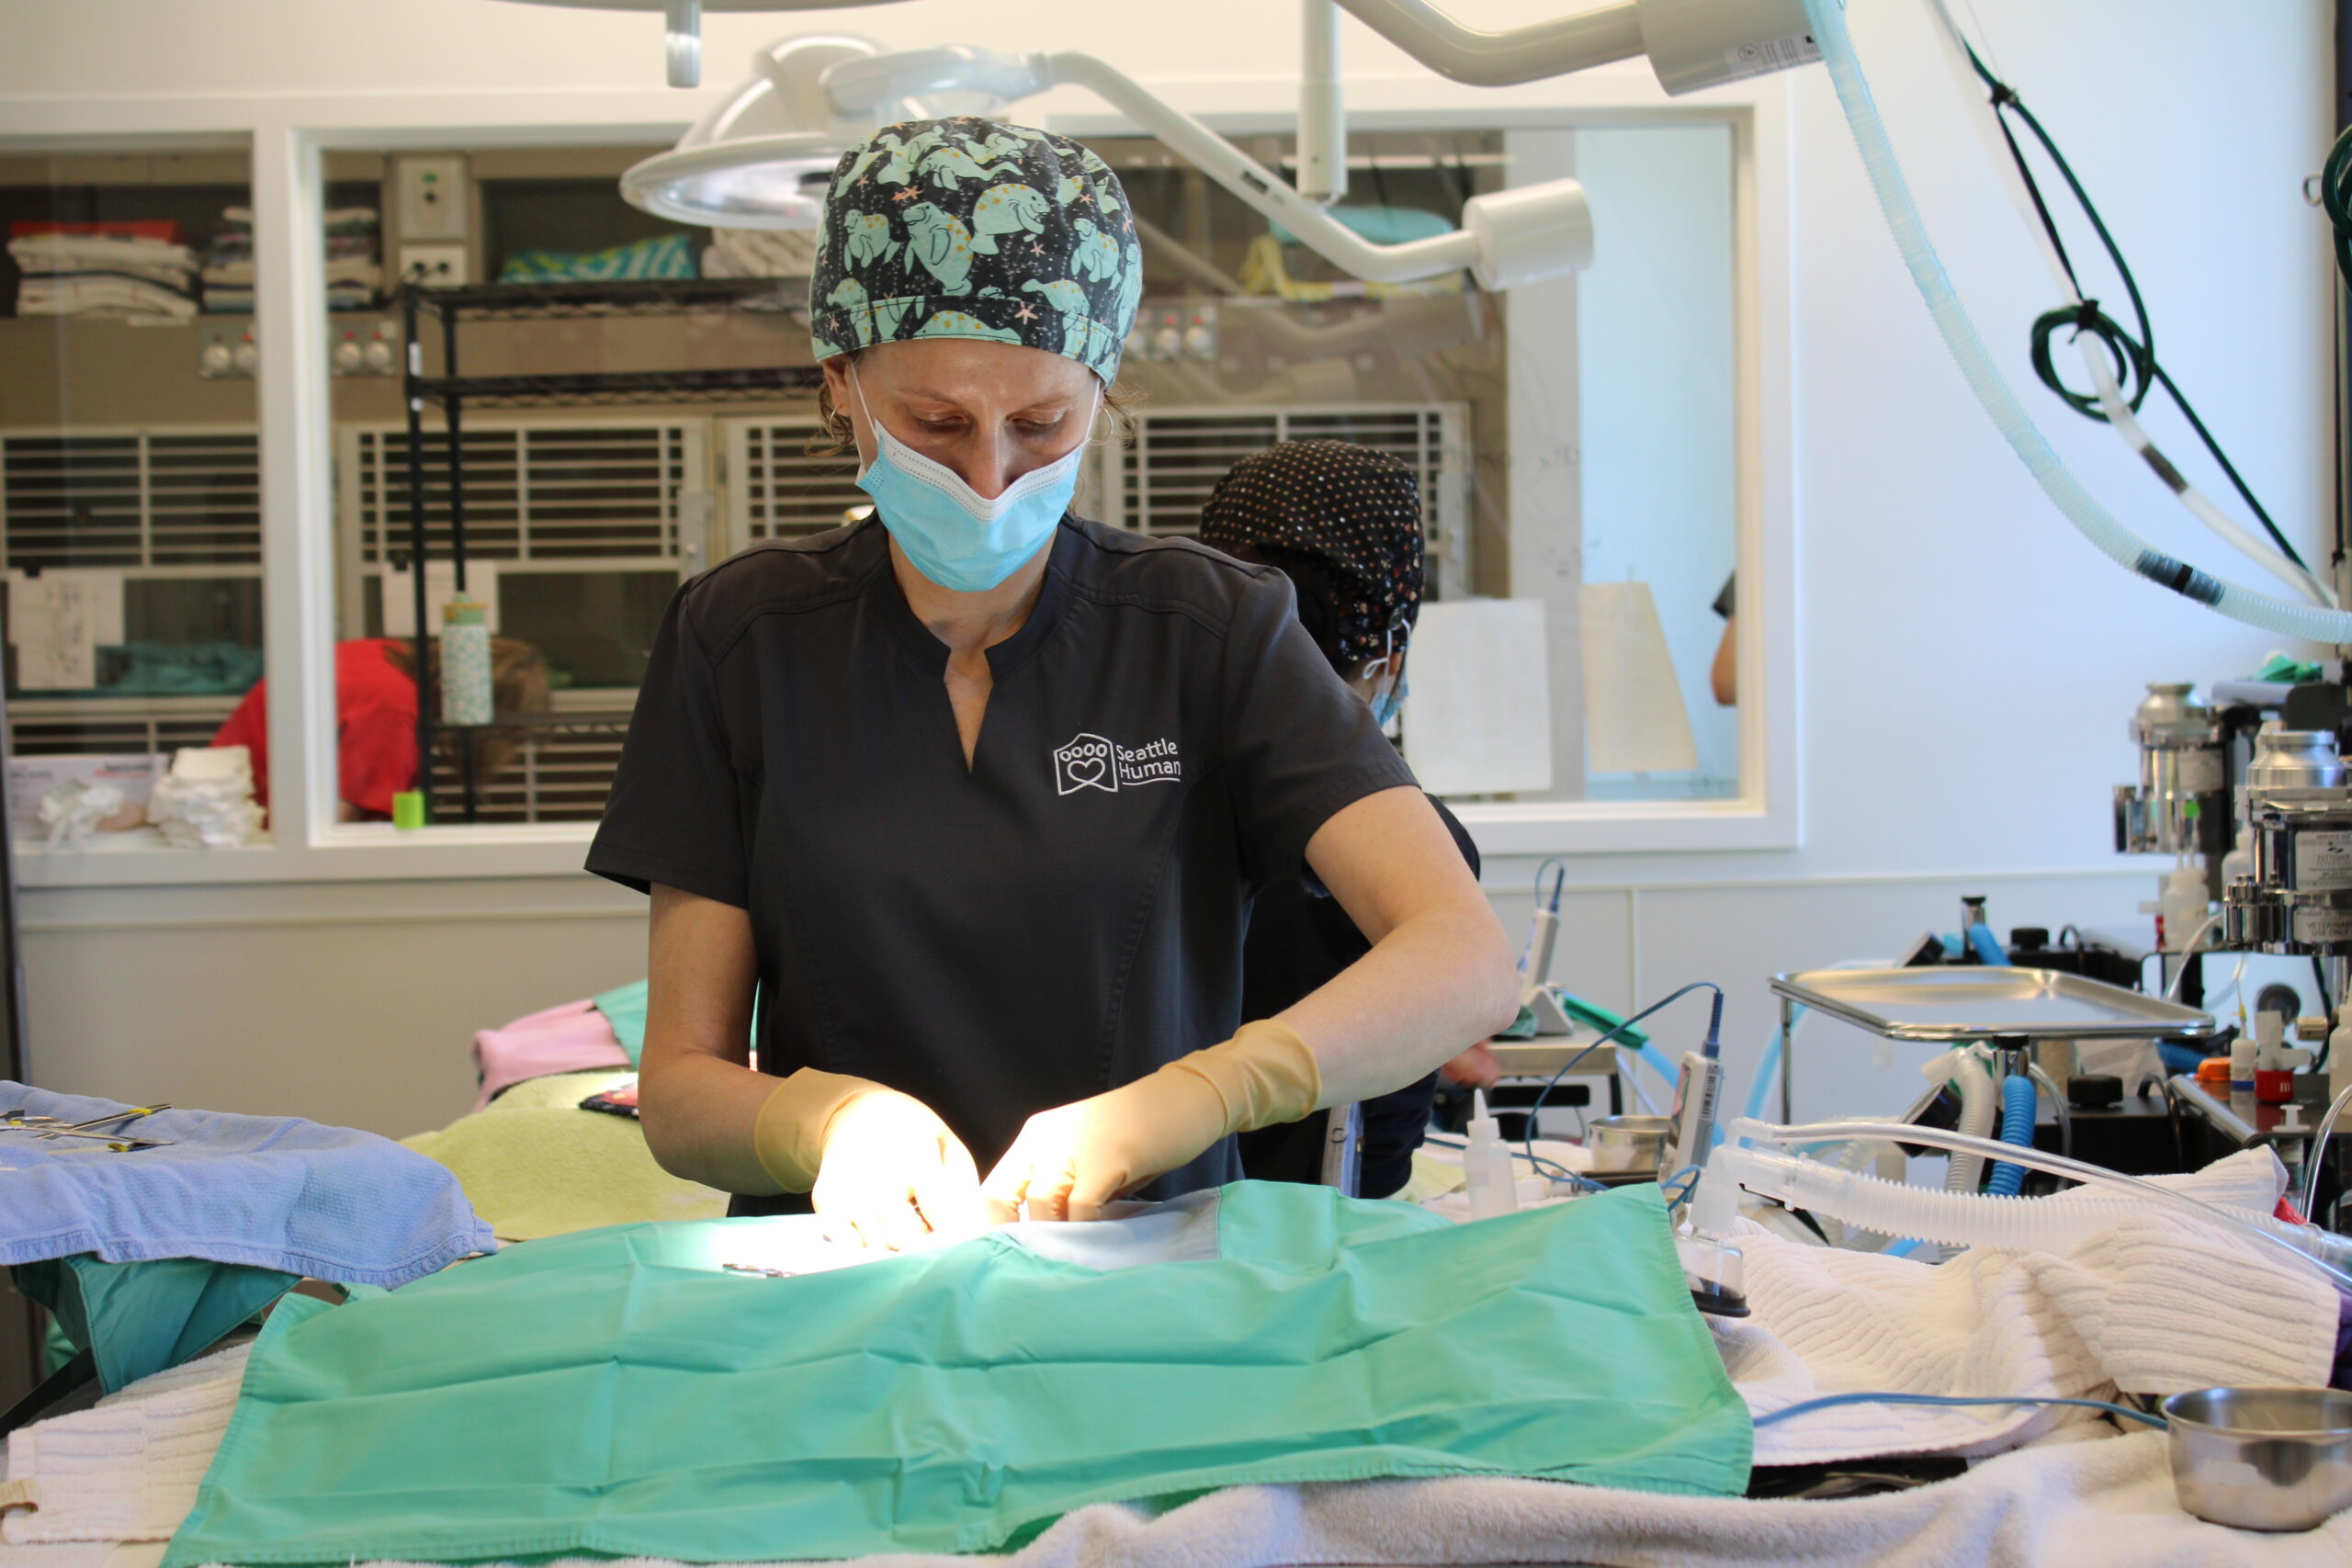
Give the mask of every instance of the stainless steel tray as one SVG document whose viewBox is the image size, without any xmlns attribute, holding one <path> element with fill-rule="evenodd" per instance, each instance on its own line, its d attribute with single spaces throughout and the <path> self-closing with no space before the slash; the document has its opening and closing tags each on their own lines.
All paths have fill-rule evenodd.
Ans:
<svg viewBox="0 0 2352 1568">
<path fill-rule="evenodd" d="M 1771 984 L 1774 994 L 1888 1038 L 1928 1042 L 1962 1042 L 2014 1034 L 2046 1040 L 2147 1037 L 2201 1038 L 2218 1033 L 2221 1026 L 2205 1012 L 2067 973 L 2026 968 L 1956 965 L 1945 967 L 1818 971 L 1776 976 Z"/>
</svg>

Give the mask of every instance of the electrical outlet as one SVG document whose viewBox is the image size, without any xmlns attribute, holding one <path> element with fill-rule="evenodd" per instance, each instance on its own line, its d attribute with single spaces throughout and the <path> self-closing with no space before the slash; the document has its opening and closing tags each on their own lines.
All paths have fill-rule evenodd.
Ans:
<svg viewBox="0 0 2352 1568">
<path fill-rule="evenodd" d="M 460 155 L 400 158 L 395 166 L 400 237 L 403 241 L 464 239 L 468 232 L 468 208 L 465 159 Z"/>
<path fill-rule="evenodd" d="M 462 244 L 404 244 L 399 248 L 399 276 L 403 281 L 414 279 L 432 287 L 453 287 L 470 282 L 468 247 Z"/>
</svg>

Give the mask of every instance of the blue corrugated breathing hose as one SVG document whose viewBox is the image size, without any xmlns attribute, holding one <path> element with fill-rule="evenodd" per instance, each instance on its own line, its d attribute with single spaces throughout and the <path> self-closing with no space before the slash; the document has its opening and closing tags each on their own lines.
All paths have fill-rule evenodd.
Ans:
<svg viewBox="0 0 2352 1568">
<path fill-rule="evenodd" d="M 2002 1085 L 2003 1109 L 2000 1141 L 2018 1147 L 2032 1147 L 2038 1093 L 2030 1077 L 2018 1072 L 2005 1078 Z M 2025 1167 L 2007 1162 L 1996 1162 L 1987 1185 L 1987 1192 L 2004 1197 L 2019 1195 L 2025 1176 Z"/>
</svg>

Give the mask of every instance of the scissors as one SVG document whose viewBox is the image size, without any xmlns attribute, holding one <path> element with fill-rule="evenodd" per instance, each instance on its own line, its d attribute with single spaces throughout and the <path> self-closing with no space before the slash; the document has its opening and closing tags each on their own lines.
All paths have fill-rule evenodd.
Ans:
<svg viewBox="0 0 2352 1568">
<path fill-rule="evenodd" d="M 174 1141 L 130 1136 L 119 1127 L 110 1132 L 93 1131 L 110 1123 L 120 1123 L 134 1121 L 170 1108 L 167 1101 L 152 1106 L 139 1107 L 94 1118 L 82 1122 L 68 1124 L 50 1116 L 28 1115 L 20 1110 L 9 1111 L 0 1122 L 0 1129 L 28 1132 L 42 1139 L 70 1137 L 104 1142 L 113 1152 L 128 1152 L 136 1148 L 170 1145 Z"/>
</svg>

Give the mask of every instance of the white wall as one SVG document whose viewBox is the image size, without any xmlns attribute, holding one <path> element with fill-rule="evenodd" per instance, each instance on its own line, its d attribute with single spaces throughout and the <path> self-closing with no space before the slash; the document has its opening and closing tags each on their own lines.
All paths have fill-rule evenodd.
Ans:
<svg viewBox="0 0 2352 1568">
<path fill-rule="evenodd" d="M 1996 921 L 2134 928 L 2150 866 L 2121 867 L 2108 852 L 2108 789 L 2132 771 L 2121 728 L 2145 680 L 2243 673 L 2274 643 L 2124 576 L 2068 533 L 1967 399 L 1884 235 L 1826 78 L 1814 70 L 1794 83 L 1797 473 L 1804 844 L 1793 852 L 1582 858 L 1560 977 L 1613 1005 L 1702 976 L 1726 984 L 1735 1090 L 1770 1025 L 1769 974 L 1885 949 L 1952 919 L 1959 892 L 1989 893 Z M 37 1050 L 57 1086 L 140 1095 L 185 1080 L 198 1098 L 298 1109 L 401 1132 L 462 1108 L 464 1030 L 606 984 L 639 951 L 636 915 L 580 883 L 435 885 L 462 926 L 408 919 L 416 890 L 358 886 L 208 895 L 44 894 L 28 898 Z M 2226 6 L 2219 0 L 1974 0 L 1992 52 L 2069 152 L 2139 272 L 2166 361 L 2299 544 L 2317 542 L 2329 496 L 2329 286 L 2322 221 L 2298 191 L 2327 145 L 2329 8 L 2316 0 Z M 654 18 L 469 0 L 223 0 L 198 7 L 160 0 L 0 1 L 0 135 L 51 113 L 97 114 L 108 100 L 194 95 L 385 95 L 384 122 L 478 112 L 480 92 L 513 102 L 583 87 L 659 91 Z M 1852 22 L 1907 166 L 1962 293 L 2021 382 L 2026 324 L 2053 300 L 1908 0 L 1855 0 Z M 1289 79 L 1295 29 L 1247 0 L 1201 0 L 1168 32 L 1152 8 L 1039 0 L 922 0 L 824 18 L 889 42 L 1051 43 L 1101 52 L 1206 111 L 1269 101 L 1238 84 Z M 2029 403 L 2102 496 L 2160 545 L 2226 567 L 2108 436 L 2033 390 Z M 1883 1106 L 1910 1094 L 1909 1066 L 1882 1077 L 1859 1046 L 1819 1036 L 1802 1043 L 1799 1103 L 1810 1113 Z M 1348 55 L 1360 102 L 1477 107 L 1479 93 L 1430 81 L 1351 24 Z M 712 17 L 713 81 L 790 18 Z M 1452 0 L 1465 20 L 1498 27 L 1560 9 L 1526 0 Z M 1490 867 L 1506 919 L 1523 920 L 1529 863 Z M 2182 439 L 2177 420 L 2156 414 L 2158 439 Z"/>
</svg>

